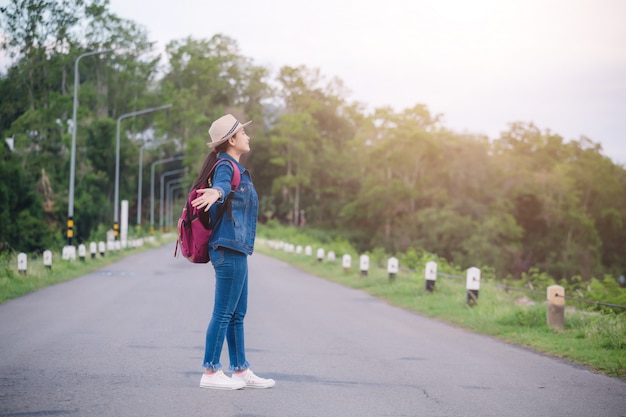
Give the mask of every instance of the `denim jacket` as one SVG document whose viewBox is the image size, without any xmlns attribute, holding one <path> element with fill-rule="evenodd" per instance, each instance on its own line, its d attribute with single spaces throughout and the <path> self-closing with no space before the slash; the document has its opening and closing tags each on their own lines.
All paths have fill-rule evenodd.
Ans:
<svg viewBox="0 0 626 417">
<path fill-rule="evenodd" d="M 214 226 L 209 243 L 211 249 L 215 250 L 220 246 L 251 255 L 253 251 L 256 232 L 256 226 L 258 214 L 258 197 L 250 176 L 250 172 L 226 153 L 219 153 L 218 159 L 230 159 L 240 168 L 241 178 L 239 186 L 231 197 L 229 204 L 231 208 L 226 208 L 221 218 L 217 219 L 218 212 L 222 210 L 225 201 L 231 189 L 231 181 L 233 174 L 233 168 L 231 164 L 224 162 L 220 163 L 216 168 L 213 176 L 212 187 L 218 189 L 222 192 L 222 197 L 209 209 L 211 222 Z"/>
</svg>

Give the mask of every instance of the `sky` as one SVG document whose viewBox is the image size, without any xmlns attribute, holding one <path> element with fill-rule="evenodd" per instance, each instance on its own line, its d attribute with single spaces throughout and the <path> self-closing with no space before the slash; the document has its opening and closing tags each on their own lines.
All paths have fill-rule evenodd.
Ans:
<svg viewBox="0 0 626 417">
<path fill-rule="evenodd" d="M 397 111 L 424 103 L 433 114 L 442 114 L 445 127 L 455 131 L 482 134 L 495 138 L 513 122 L 532 122 L 543 131 L 547 130 L 560 135 L 567 141 L 585 136 L 602 145 L 603 153 L 617 163 L 626 165 L 626 0 L 312 0 L 229 0 L 220 2 L 201 0 L 110 0 L 110 12 L 144 26 L 160 52 L 169 41 L 186 38 L 209 39 L 216 34 L 223 34 L 237 41 L 242 54 L 275 72 L 284 65 L 318 68 L 326 78 L 339 77 L 351 93 L 348 99 L 366 104 L 369 108 L 391 106 Z"/>
</svg>

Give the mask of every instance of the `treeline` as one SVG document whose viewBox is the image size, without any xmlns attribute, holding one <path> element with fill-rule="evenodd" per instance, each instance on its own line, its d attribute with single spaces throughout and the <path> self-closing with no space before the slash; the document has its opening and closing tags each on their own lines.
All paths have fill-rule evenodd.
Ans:
<svg viewBox="0 0 626 417">
<path fill-rule="evenodd" d="M 398 112 L 386 107 L 367 112 L 365 104 L 352 101 L 342 80 L 325 77 L 318 69 L 287 65 L 275 73 L 242 55 L 235 40 L 218 34 L 210 39 L 189 38 L 170 41 L 162 58 L 156 54 L 144 28 L 109 12 L 107 0 L 12 0 L 2 9 L 3 51 L 13 56 L 13 63 L 0 78 L 0 135 L 13 139 L 14 149 L 1 145 L 0 192 L 0 250 L 38 251 L 64 243 L 67 218 L 75 60 L 85 52 L 111 49 L 115 52 L 86 57 L 79 62 L 79 75 L 74 230 L 79 244 L 112 228 L 117 119 L 124 114 L 170 103 L 171 109 L 130 118 L 121 121 L 120 172 L 120 197 L 131 202 L 130 224 L 141 209 L 144 234 L 150 217 L 150 167 L 153 162 L 177 155 L 185 156 L 179 163 L 157 165 L 157 177 L 168 170 L 189 166 L 184 189 L 189 185 L 207 153 L 208 129 L 211 121 L 228 111 L 252 123 L 249 127 L 253 151 L 246 161 L 260 195 L 260 219 L 322 230 L 328 239 L 346 239 L 361 252 L 380 246 L 390 253 L 424 249 L 463 267 L 488 265 L 496 269 L 496 275 L 517 277 L 534 268 L 558 278 L 583 279 L 626 273 L 626 170 L 602 154 L 600 145 L 585 137 L 571 141 L 531 123 L 514 123 L 496 139 L 450 131 L 423 103 Z M 143 146 L 142 207 L 138 207 L 139 153 Z"/>
</svg>

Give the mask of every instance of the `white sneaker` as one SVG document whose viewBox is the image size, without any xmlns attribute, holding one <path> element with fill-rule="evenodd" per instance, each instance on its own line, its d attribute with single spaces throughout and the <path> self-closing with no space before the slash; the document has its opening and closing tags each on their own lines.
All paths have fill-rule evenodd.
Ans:
<svg viewBox="0 0 626 417">
<path fill-rule="evenodd" d="M 266 379 L 257 376 L 249 369 L 242 373 L 233 373 L 232 379 L 235 380 L 244 382 L 247 388 L 270 388 L 275 385 L 275 381 L 272 379 Z"/>
<path fill-rule="evenodd" d="M 201 379 L 200 386 L 202 388 L 214 389 L 233 390 L 244 388 L 247 384 L 243 381 L 238 379 L 230 378 L 224 374 L 222 370 L 219 370 L 212 374 L 204 373 Z"/>
</svg>

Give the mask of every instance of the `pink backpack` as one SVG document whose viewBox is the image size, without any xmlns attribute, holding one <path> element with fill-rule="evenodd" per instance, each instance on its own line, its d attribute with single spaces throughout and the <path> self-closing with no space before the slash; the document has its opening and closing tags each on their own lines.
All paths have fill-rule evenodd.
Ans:
<svg viewBox="0 0 626 417">
<path fill-rule="evenodd" d="M 177 256 L 179 247 L 183 256 L 193 263 L 208 263 L 210 260 L 208 248 L 209 240 L 213 231 L 212 225 L 208 228 L 204 225 L 199 216 L 201 212 L 204 208 L 200 209 L 193 207 L 190 203 L 199 196 L 196 190 L 192 190 L 189 195 L 178 222 L 177 230 L 178 234 L 174 255 Z M 234 192 L 239 185 L 240 181 L 240 172 L 235 163 L 227 159 L 219 159 L 213 166 L 209 174 L 209 178 L 211 178 L 215 169 L 220 162 L 225 161 L 231 162 L 234 172 L 231 182 L 231 191 Z M 218 214 L 218 219 L 223 215 L 230 197 L 232 193 L 229 193 L 221 209 Z"/>
</svg>

